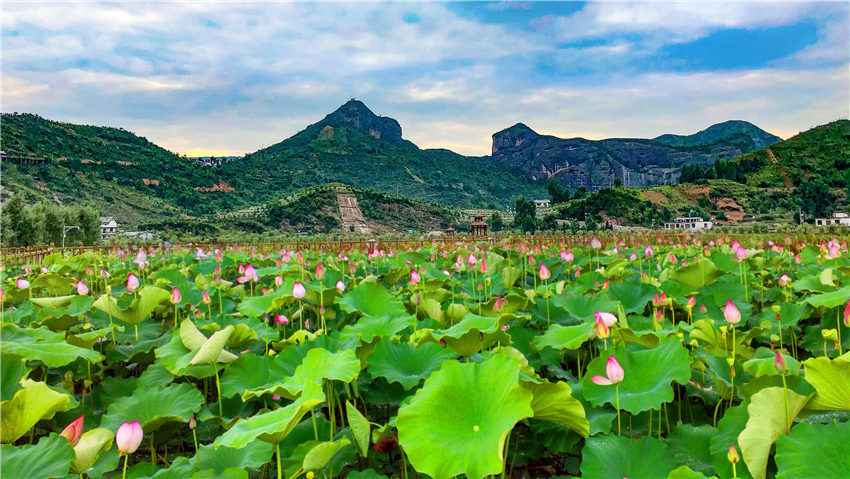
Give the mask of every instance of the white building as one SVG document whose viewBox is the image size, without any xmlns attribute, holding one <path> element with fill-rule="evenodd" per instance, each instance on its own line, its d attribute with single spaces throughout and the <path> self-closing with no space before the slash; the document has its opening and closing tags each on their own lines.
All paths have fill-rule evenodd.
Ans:
<svg viewBox="0 0 850 479">
<path fill-rule="evenodd" d="M 101 240 L 105 240 L 116 234 L 118 229 L 116 220 L 112 217 L 100 217 L 101 231 Z"/>
<path fill-rule="evenodd" d="M 815 221 L 816 226 L 841 225 L 850 225 L 850 217 L 847 213 L 841 212 L 835 212 L 831 218 L 816 218 Z"/>
<path fill-rule="evenodd" d="M 550 205 L 550 200 L 548 199 L 535 199 L 533 201 L 536 209 L 544 208 L 548 208 Z"/>
<path fill-rule="evenodd" d="M 671 222 L 665 223 L 664 229 L 669 230 L 675 230 L 696 231 L 707 230 L 713 228 L 713 222 L 711 221 L 704 220 L 700 217 L 685 217 L 681 218 L 676 218 Z"/>
</svg>

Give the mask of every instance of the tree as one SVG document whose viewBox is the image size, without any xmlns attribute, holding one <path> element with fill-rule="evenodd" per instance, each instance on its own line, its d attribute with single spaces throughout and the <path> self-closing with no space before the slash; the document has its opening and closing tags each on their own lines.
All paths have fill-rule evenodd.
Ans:
<svg viewBox="0 0 850 479">
<path fill-rule="evenodd" d="M 801 201 L 803 210 L 808 213 L 814 216 L 825 216 L 830 208 L 834 206 L 835 200 L 834 196 L 827 184 L 820 178 L 816 177 L 803 183 L 798 189 L 797 193 Z"/>
<path fill-rule="evenodd" d="M 495 232 L 503 229 L 505 225 L 501 215 L 498 211 L 492 214 L 488 222 L 491 230 Z"/>
<path fill-rule="evenodd" d="M 617 176 L 614 180 L 614 187 L 618 187 L 616 188 L 622 187 L 622 179 L 618 177 Z"/>
<path fill-rule="evenodd" d="M 547 190 L 551 200 L 553 204 L 562 203 L 570 200 L 570 191 L 554 179 L 550 179 L 547 186 Z"/>
<path fill-rule="evenodd" d="M 533 232 L 537 229 L 536 218 L 536 209 L 533 202 L 521 196 L 516 200 L 514 208 L 515 210 L 514 225 L 519 228 L 524 232 Z"/>
</svg>

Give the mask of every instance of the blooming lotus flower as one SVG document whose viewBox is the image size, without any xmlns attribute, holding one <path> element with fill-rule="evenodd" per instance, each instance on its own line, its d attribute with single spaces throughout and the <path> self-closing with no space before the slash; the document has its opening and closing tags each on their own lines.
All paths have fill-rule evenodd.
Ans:
<svg viewBox="0 0 850 479">
<path fill-rule="evenodd" d="M 784 374 L 787 369 L 786 361 L 779 351 L 775 351 L 774 365 L 775 369 L 781 374 Z"/>
<path fill-rule="evenodd" d="M 31 267 L 28 265 L 26 265 L 24 269 L 24 273 L 27 275 L 31 274 L 32 272 Z"/>
<path fill-rule="evenodd" d="M 282 315 L 275 315 L 274 320 L 277 324 L 281 324 L 285 325 L 289 324 L 289 320 L 286 316 L 281 314 Z"/>
<path fill-rule="evenodd" d="M 596 311 L 594 314 L 594 317 L 597 322 L 602 322 L 608 327 L 610 327 L 617 323 L 618 319 L 615 315 L 607 312 Z"/>
<path fill-rule="evenodd" d="M 564 250 L 560 250 L 560 252 L 559 254 L 562 261 L 566 261 L 566 252 Z"/>
<path fill-rule="evenodd" d="M 128 455 L 134 453 L 138 448 L 142 441 L 144 433 L 140 424 L 138 421 L 135 421 L 131 423 L 123 422 L 116 432 L 115 439 L 116 446 L 120 455 Z"/>
<path fill-rule="evenodd" d="M 546 281 L 551 277 L 551 273 L 543 262 L 541 262 L 539 273 L 541 280 Z"/>
<path fill-rule="evenodd" d="M 597 338 L 605 340 L 610 336 L 610 332 L 609 328 L 602 319 L 598 315 L 598 311 L 595 317 L 596 328 Z"/>
<path fill-rule="evenodd" d="M 417 269 L 412 269 L 410 274 L 410 278 L 408 282 L 408 284 L 415 285 L 419 282 L 421 278 L 419 274 L 416 270 Z"/>
<path fill-rule="evenodd" d="M 599 375 L 595 375 L 591 377 L 591 381 L 598 385 L 618 385 L 624 380 L 624 370 L 613 355 L 608 358 L 606 365 L 606 375 L 607 377 Z"/>
<path fill-rule="evenodd" d="M 724 317 L 726 321 L 733 325 L 739 323 L 741 319 L 741 315 L 739 311 L 736 307 L 731 300 L 727 300 L 726 305 L 724 309 Z"/>
<path fill-rule="evenodd" d="M 30 287 L 30 282 L 27 280 L 22 278 L 18 278 L 17 280 L 16 278 L 16 287 L 19 289 L 26 289 Z"/>
<path fill-rule="evenodd" d="M 139 279 L 133 273 L 128 274 L 126 285 L 125 288 L 130 292 L 135 291 L 139 287 L 140 283 Z"/>
<path fill-rule="evenodd" d="M 791 279 L 787 274 L 783 274 L 779 279 L 779 284 L 782 286 L 786 286 L 790 283 Z"/>
<path fill-rule="evenodd" d="M 206 291 L 202 291 L 202 303 L 207 305 L 211 304 L 211 299 L 209 295 Z"/>
<path fill-rule="evenodd" d="M 645 256 L 648 258 L 653 256 L 653 248 L 649 246 L 646 246 L 644 252 Z"/>
<path fill-rule="evenodd" d="M 215 252 L 215 260 L 217 263 L 221 263 L 223 261 L 222 252 L 218 249 L 216 249 Z"/>
<path fill-rule="evenodd" d="M 345 290 L 345 285 L 343 281 L 342 280 L 338 280 L 336 284 L 336 288 L 338 289 L 340 293 L 343 293 Z"/>
<path fill-rule="evenodd" d="M 306 289 L 304 285 L 300 282 L 295 282 L 293 286 L 293 293 L 292 291 L 293 296 L 297 299 L 303 299 L 306 295 Z"/>
<path fill-rule="evenodd" d="M 69 424 L 61 431 L 60 435 L 64 437 L 68 440 L 72 447 L 76 445 L 79 440 L 81 436 L 83 431 L 83 427 L 84 415 L 81 415 L 76 419 Z"/>
<path fill-rule="evenodd" d="M 574 259 L 574 254 L 570 251 L 568 251 L 565 256 L 564 260 L 569 263 L 572 263 Z"/>
<path fill-rule="evenodd" d="M 475 265 L 477 262 L 477 258 L 471 253 L 470 252 L 467 259 L 467 263 L 470 265 Z"/>
<path fill-rule="evenodd" d="M 595 237 L 591 239 L 590 243 L 590 247 L 593 249 L 601 249 L 602 245 L 600 240 Z"/>
<path fill-rule="evenodd" d="M 171 304 L 178 304 L 181 300 L 182 296 L 178 288 L 175 286 L 172 291 L 170 299 Z"/>
<path fill-rule="evenodd" d="M 635 252 L 632 252 L 630 256 L 630 261 L 635 261 L 637 258 L 637 256 Z"/>
<path fill-rule="evenodd" d="M 100 276 L 106 278 L 110 277 L 110 273 L 106 270 L 102 268 L 101 268 L 99 272 Z"/>
<path fill-rule="evenodd" d="M 315 274 L 316 278 L 320 281 L 324 278 L 325 274 L 325 270 L 322 264 L 323 263 L 318 263 L 315 269 Z"/>
<path fill-rule="evenodd" d="M 86 295 L 89 293 L 89 289 L 85 284 L 84 282 L 80 280 L 81 281 L 77 281 L 76 286 L 77 293 L 80 295 Z"/>
<path fill-rule="evenodd" d="M 257 282 L 259 279 L 257 274 L 255 270 L 252 265 L 248 264 L 248 265 L 244 267 L 242 273 L 244 274 L 236 279 L 241 284 L 249 281 L 253 282 Z"/>
</svg>

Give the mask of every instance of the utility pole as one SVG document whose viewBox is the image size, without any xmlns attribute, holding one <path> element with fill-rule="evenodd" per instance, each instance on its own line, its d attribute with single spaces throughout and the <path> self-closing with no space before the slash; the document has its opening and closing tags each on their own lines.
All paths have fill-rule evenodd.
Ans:
<svg viewBox="0 0 850 479">
<path fill-rule="evenodd" d="M 67 232 L 75 229 L 80 230 L 79 226 L 74 226 L 76 225 L 69 226 L 63 225 L 62 244 L 62 248 L 66 247 L 65 246 L 65 240 Z"/>
</svg>

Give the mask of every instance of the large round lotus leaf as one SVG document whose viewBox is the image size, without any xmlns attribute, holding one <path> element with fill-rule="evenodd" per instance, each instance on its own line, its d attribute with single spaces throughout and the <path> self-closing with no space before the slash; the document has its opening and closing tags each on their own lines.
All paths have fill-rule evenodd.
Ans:
<svg viewBox="0 0 850 479">
<path fill-rule="evenodd" d="M 324 401 L 324 395 L 320 391 L 309 396 L 302 396 L 292 404 L 269 412 L 257 414 L 246 419 L 241 419 L 222 435 L 216 438 L 214 445 L 219 446 L 225 446 L 239 449 L 258 439 L 271 443 L 280 442 L 298 424 L 305 414 L 318 404 Z"/>
<path fill-rule="evenodd" d="M 198 412 L 204 403 L 203 395 L 188 383 L 170 384 L 164 388 L 137 388 L 131 396 L 122 397 L 116 400 L 109 406 L 106 414 L 99 425 L 115 432 L 123 422 L 139 421 L 146 434 L 156 430 L 163 424 L 173 421 L 182 422 L 187 422 L 193 414 Z"/>
<path fill-rule="evenodd" d="M 500 318 L 481 316 L 467 312 L 461 321 L 446 329 L 437 331 L 429 330 L 420 330 L 418 334 L 419 340 L 418 344 L 422 345 L 426 342 L 444 343 L 447 347 L 461 356 L 468 357 L 495 343 L 510 344 L 510 336 L 501 327 Z"/>
<path fill-rule="evenodd" d="M 342 297 L 336 299 L 336 303 L 339 304 L 343 311 L 350 313 L 359 312 L 366 316 L 370 316 L 374 317 L 407 315 L 406 311 L 401 301 L 391 294 L 380 284 L 376 282 L 361 282 L 358 286 L 348 292 Z"/>
<path fill-rule="evenodd" d="M 13 442 L 23 435 L 40 420 L 52 418 L 56 412 L 64 410 L 68 407 L 70 401 L 69 396 L 52 390 L 44 382 L 36 382 L 28 379 L 23 381 L 22 389 L 16 392 L 11 400 L 0 403 L 0 440 L 5 443 Z"/>
<path fill-rule="evenodd" d="M 294 374 L 290 377 L 285 379 L 281 385 L 285 390 L 294 395 L 311 385 L 320 386 L 323 380 L 339 380 L 347 383 L 353 381 L 358 376 L 360 369 L 360 362 L 353 351 L 349 349 L 334 353 L 322 348 L 318 348 L 308 351 L 302 362 L 295 370 Z"/>
<path fill-rule="evenodd" d="M 137 290 L 135 297 L 128 308 L 123 310 L 119 308 L 117 300 L 111 295 L 103 294 L 94 302 L 93 306 L 97 309 L 109 314 L 113 317 L 132 324 L 138 324 L 151 315 L 155 308 L 170 298 L 170 292 L 158 287 L 147 285 Z"/>
<path fill-rule="evenodd" d="M 520 364 L 512 358 L 502 355 L 496 355 L 481 363 L 461 363 L 447 360 L 440 370 L 432 374 L 410 402 L 400 408 L 396 421 L 400 442 L 415 469 L 436 479 L 442 479 L 464 474 L 471 479 L 478 479 L 490 474 L 498 474 L 503 468 L 504 441 L 518 420 L 534 415 L 531 406 L 532 394 L 518 384 Z"/>
<path fill-rule="evenodd" d="M 809 304 L 815 307 L 819 307 L 834 308 L 846 304 L 848 297 L 850 297 L 850 287 L 846 287 L 840 290 L 814 295 L 806 297 L 804 301 Z"/>
<path fill-rule="evenodd" d="M 569 326 L 562 326 L 558 324 L 551 325 L 546 332 L 542 335 L 535 337 L 533 341 L 535 347 L 539 349 L 546 347 L 550 347 L 557 350 L 568 349 L 572 350 L 578 348 L 585 342 L 590 339 L 590 335 L 594 328 L 594 322 L 584 322 L 580 324 Z"/>
<path fill-rule="evenodd" d="M 804 362 L 806 380 L 818 391 L 807 406 L 807 409 L 818 410 L 850 410 L 850 353 L 841 357 L 832 359 L 822 357 L 809 359 Z"/>
<path fill-rule="evenodd" d="M 665 443 L 654 438 L 644 437 L 637 439 L 630 439 L 625 436 L 608 434 L 593 436 L 587 439 L 582 450 L 581 477 L 585 479 L 638 478 L 664 478 L 675 468 L 677 464 Z"/>
<path fill-rule="evenodd" d="M 39 360 L 49 367 L 59 367 L 64 366 L 78 359 L 82 358 L 90 362 L 98 362 L 104 358 L 101 354 L 90 349 L 74 346 L 66 342 L 64 333 L 55 333 L 49 330 L 41 328 L 37 329 L 33 328 L 22 329 L 12 324 L 5 324 L 0 333 L 0 348 L 5 353 L 18 355 L 27 360 Z"/>
<path fill-rule="evenodd" d="M 406 328 L 413 325 L 414 316 L 407 314 L 400 314 L 396 315 L 387 315 L 373 316 L 365 315 L 352 324 L 346 325 L 340 333 L 340 338 L 344 340 L 355 338 L 361 339 L 366 342 L 370 342 L 376 337 L 392 336 L 402 331 Z"/>
<path fill-rule="evenodd" d="M 790 434 L 781 437 L 777 440 L 775 458 L 778 469 L 776 479 L 817 478 L 838 478 L 847 477 L 850 472 L 850 455 L 847 450 L 850 439 L 850 422 L 835 422 L 828 424 L 815 424 L 801 423 L 793 427 Z"/>
<path fill-rule="evenodd" d="M 705 286 L 711 284 L 724 274 L 711 261 L 706 258 L 702 258 L 697 262 L 693 262 L 686 266 L 670 271 L 669 275 L 669 279 L 685 285 L 695 290 L 699 290 Z"/>
<path fill-rule="evenodd" d="M 713 436 L 717 433 L 717 429 L 709 425 L 694 426 L 689 424 L 682 424 L 675 427 L 667 439 L 667 443 L 673 456 L 678 464 L 685 464 L 692 470 L 709 475 L 714 474 L 714 468 L 711 461 L 710 450 L 710 443 Z"/>
<path fill-rule="evenodd" d="M 633 414 L 657 408 L 663 403 L 673 401 L 673 390 L 671 382 L 686 384 L 690 377 L 690 355 L 676 337 L 662 340 L 656 348 L 647 349 L 635 344 L 630 344 L 602 351 L 600 355 L 589 363 L 587 371 L 582 380 L 585 398 L 595 405 L 607 403 L 616 405 L 616 389 L 613 385 L 603 386 L 593 383 L 589 378 L 594 375 L 605 375 L 606 363 L 610 355 L 614 355 L 624 370 L 624 380 L 619 386 L 619 394 L 620 408 Z"/>
<path fill-rule="evenodd" d="M 634 284 L 633 282 L 625 282 L 623 283 L 612 283 L 609 287 L 609 294 L 613 300 L 618 301 L 623 307 L 625 313 L 641 313 L 647 304 L 657 292 L 657 288 L 645 283 Z"/>
<path fill-rule="evenodd" d="M 8 445 L 0 446 L 0 467 L 4 479 L 55 478 L 63 478 L 68 474 L 71 462 L 74 458 L 74 451 L 67 439 L 58 434 L 53 433 L 46 437 L 42 437 L 36 445 L 28 445 L 18 448 Z"/>
<path fill-rule="evenodd" d="M 568 321 L 573 322 L 577 321 L 581 322 L 592 320 L 596 311 L 617 311 L 618 303 L 609 298 L 607 293 L 603 292 L 597 296 L 581 294 L 567 293 L 563 295 L 557 295 L 549 297 L 550 317 L 550 322 L 555 322 Z M 545 317 L 546 300 L 537 299 L 538 308 L 542 307 L 544 321 Z"/>
<path fill-rule="evenodd" d="M 787 432 L 787 420 L 785 405 L 785 388 L 771 387 L 762 390 L 751 397 L 751 402 L 747 408 L 749 418 L 745 428 L 738 437 L 742 458 L 754 479 L 764 479 L 766 475 L 766 470 L 770 449 L 779 436 Z M 797 414 L 802 410 L 809 398 L 788 390 L 789 411 L 792 423 Z"/>
<path fill-rule="evenodd" d="M 449 351 L 433 343 L 425 343 L 418 347 L 410 344 L 390 341 L 385 338 L 376 345 L 372 354 L 368 359 L 368 371 L 374 377 L 384 377 L 389 382 L 398 382 L 406 389 L 411 389 L 434 371 L 440 368 L 441 364 L 452 356 Z"/>
</svg>

